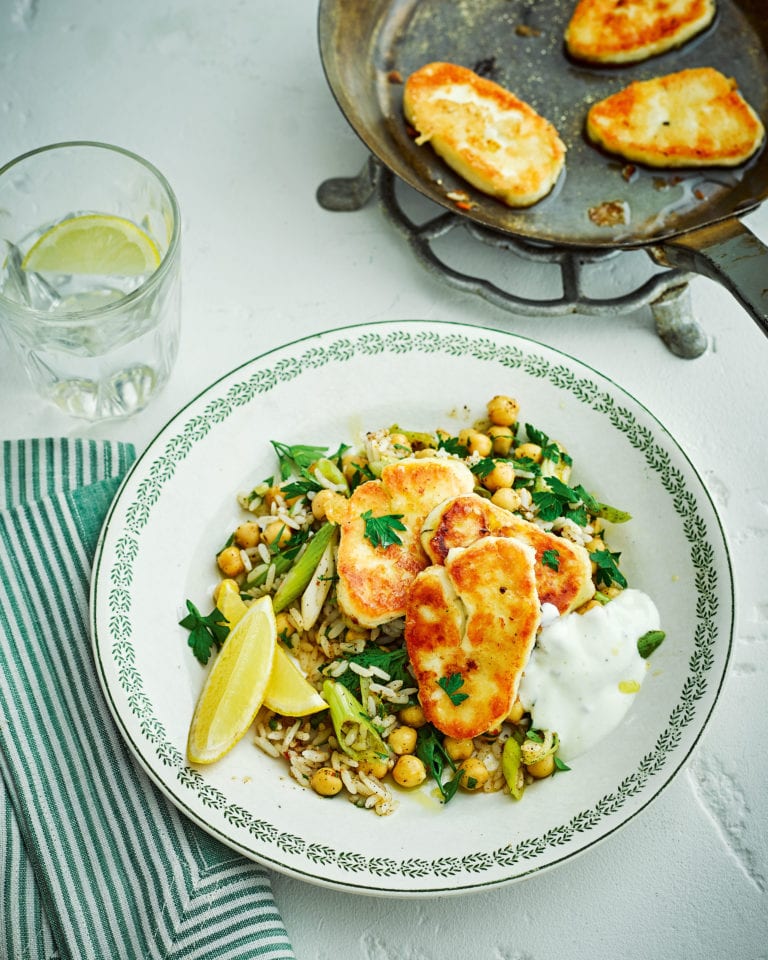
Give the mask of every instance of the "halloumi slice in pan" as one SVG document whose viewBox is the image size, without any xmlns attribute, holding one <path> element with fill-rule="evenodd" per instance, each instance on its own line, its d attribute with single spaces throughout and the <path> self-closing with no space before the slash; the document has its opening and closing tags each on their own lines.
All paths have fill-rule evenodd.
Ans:
<svg viewBox="0 0 768 960">
<path fill-rule="evenodd" d="M 705 29 L 713 21 L 716 11 L 715 0 L 579 0 L 574 10 L 565 33 L 566 48 L 573 57 L 591 62 L 609 64 L 637 62 L 680 46 Z"/>
<path fill-rule="evenodd" d="M 405 642 L 418 685 L 420 702 L 426 718 L 445 735 L 466 740 L 498 727 L 510 711 L 540 624 L 540 607 L 534 571 L 535 555 L 533 549 L 514 539 L 488 536 L 448 552 L 443 566 L 432 565 L 417 575 L 410 587 L 406 612 Z"/>
<path fill-rule="evenodd" d="M 589 137 L 606 150 L 628 160 L 658 167 L 736 166 L 750 158 L 764 142 L 764 126 L 755 112 L 738 91 L 736 81 L 709 67 L 688 69 L 643 81 L 637 81 L 592 106 L 588 112 L 586 126 Z"/>
<path fill-rule="evenodd" d="M 443 564 L 452 548 L 466 546 L 480 538 L 490 536 L 510 537 L 528 544 L 535 552 L 535 574 L 540 602 L 554 605 L 561 615 L 570 612 L 592 598 L 595 592 L 589 554 L 585 548 L 562 537 L 555 535 L 475 494 L 460 495 L 436 506 L 425 519 L 422 531 L 422 547 L 434 564 Z"/>
<path fill-rule="evenodd" d="M 409 76 L 405 83 L 403 105 L 406 118 L 418 133 L 417 144 L 429 143 L 438 155 L 463 178 L 480 190 L 514 207 L 525 207 L 534 204 L 551 191 L 565 165 L 566 148 L 553 125 L 511 91 L 463 66 L 445 62 L 430 62 Z"/>
<path fill-rule="evenodd" d="M 346 516 L 342 523 L 337 560 L 337 599 L 342 612 L 362 626 L 371 628 L 399 617 L 405 613 L 407 591 L 415 575 L 430 563 L 421 545 L 420 534 L 425 517 L 438 503 L 473 489 L 475 481 L 472 473 L 461 460 L 449 458 L 421 458 L 404 460 L 384 466 L 380 479 L 366 482 L 357 487 L 348 502 Z M 373 518 L 396 516 L 406 529 L 396 531 L 401 543 L 378 547 L 366 535 L 365 514 Z"/>
</svg>

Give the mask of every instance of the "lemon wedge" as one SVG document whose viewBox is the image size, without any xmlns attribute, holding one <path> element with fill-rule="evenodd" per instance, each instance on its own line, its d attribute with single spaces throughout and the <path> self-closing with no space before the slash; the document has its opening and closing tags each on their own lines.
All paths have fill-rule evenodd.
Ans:
<svg viewBox="0 0 768 960">
<path fill-rule="evenodd" d="M 226 620 L 230 630 L 234 627 L 247 611 L 248 607 L 241 598 L 239 585 L 235 580 L 225 579 L 220 582 L 215 597 L 216 606 Z"/>
<path fill-rule="evenodd" d="M 272 669 L 277 643 L 277 631 L 271 598 L 265 596 L 255 601 L 231 630 L 220 653 L 217 655 L 197 703 L 189 730 L 187 753 L 191 762 L 201 764 L 211 763 L 221 758 L 241 739 L 251 725 L 262 704 Z"/>
<path fill-rule="evenodd" d="M 272 670 L 264 696 L 264 705 L 279 714 L 290 717 L 303 717 L 327 708 L 328 704 L 319 693 L 305 678 L 282 647 L 278 643 Z"/>
<path fill-rule="evenodd" d="M 302 717 L 326 709 L 328 705 L 321 695 L 305 678 L 279 642 L 276 647 L 272 669 L 264 696 L 264 705 L 270 709 L 285 716 Z M 241 598 L 238 584 L 235 580 L 227 579 L 220 583 L 216 597 L 216 605 L 232 629 L 247 612 L 248 607 Z"/>
<path fill-rule="evenodd" d="M 159 266 L 161 258 L 158 248 L 150 236 L 134 223 L 124 218 L 103 214 L 90 214 L 63 220 L 46 231 L 28 251 L 22 262 L 23 269 L 38 272 L 124 276 L 136 276 L 151 273 Z"/>
</svg>

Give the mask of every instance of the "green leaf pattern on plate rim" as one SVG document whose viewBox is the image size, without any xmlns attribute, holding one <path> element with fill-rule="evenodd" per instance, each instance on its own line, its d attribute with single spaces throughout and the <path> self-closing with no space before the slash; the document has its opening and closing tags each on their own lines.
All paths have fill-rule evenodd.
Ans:
<svg viewBox="0 0 768 960">
<path fill-rule="evenodd" d="M 684 476 L 671 464 L 668 452 L 656 444 L 652 432 L 592 381 L 540 355 L 478 335 L 400 330 L 383 333 L 368 331 L 358 336 L 340 336 L 325 345 L 312 344 L 301 356 L 278 361 L 273 368 L 258 369 L 247 380 L 234 383 L 225 395 L 209 402 L 202 413 L 188 420 L 149 467 L 149 477 L 138 486 L 135 499 L 126 509 L 125 532 L 118 541 L 109 574 L 109 627 L 113 640 L 111 652 L 132 713 L 162 763 L 174 772 L 180 784 L 194 792 L 203 805 L 220 812 L 231 826 L 247 831 L 255 839 L 317 863 L 332 864 L 351 874 L 363 872 L 373 876 L 448 877 L 463 873 L 478 875 L 497 867 L 508 868 L 539 856 L 550 847 L 566 844 L 577 834 L 586 832 L 614 813 L 642 789 L 649 779 L 660 772 L 696 712 L 696 703 L 706 692 L 717 632 L 712 618 L 718 608 L 713 546 L 706 540 L 707 526 L 698 513 L 696 498 L 686 489 Z M 167 739 L 166 733 L 143 689 L 141 673 L 136 669 L 130 619 L 132 571 L 138 552 L 138 536 L 149 521 L 163 486 L 195 444 L 236 409 L 283 382 L 294 380 L 306 369 L 347 362 L 356 355 L 401 354 L 412 352 L 481 359 L 549 381 L 602 415 L 640 451 L 671 497 L 690 547 L 697 594 L 696 623 L 688 673 L 679 699 L 652 751 L 643 757 L 636 770 L 593 806 L 543 834 L 487 852 L 475 853 L 460 858 L 442 857 L 433 860 L 374 858 L 309 842 L 297 836 L 286 834 L 234 803 L 187 763 L 184 754 Z"/>
</svg>

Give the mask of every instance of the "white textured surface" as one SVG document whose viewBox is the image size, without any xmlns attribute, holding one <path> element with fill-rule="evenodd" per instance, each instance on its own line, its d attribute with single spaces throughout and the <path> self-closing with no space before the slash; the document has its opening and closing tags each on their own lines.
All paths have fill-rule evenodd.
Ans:
<svg viewBox="0 0 768 960">
<path fill-rule="evenodd" d="M 713 493 L 731 545 L 737 591 L 733 663 L 714 716 L 689 766 L 650 808 L 615 835 L 564 866 L 513 886 L 463 898 L 413 902 L 347 896 L 274 875 L 275 892 L 299 959 L 432 960 L 467 951 L 486 960 L 593 960 L 597 958 L 768 958 L 768 806 L 765 747 L 768 736 L 768 594 L 765 587 L 768 540 L 768 455 L 766 443 L 768 341 L 725 289 L 701 277 L 692 284 L 694 306 L 711 340 L 706 354 L 692 362 L 675 358 L 657 339 L 646 307 L 626 318 L 518 318 L 439 283 L 413 262 L 405 244 L 374 203 L 354 214 L 327 214 L 316 205 L 314 191 L 325 177 L 357 172 L 366 154 L 339 113 L 324 81 L 316 46 L 315 5 L 308 0 L 191 2 L 0 0 L 0 162 L 45 142 L 77 138 L 112 141 L 146 155 L 165 172 L 177 190 L 183 213 L 183 335 L 179 361 L 166 393 L 134 421 L 88 429 L 37 403 L 7 357 L 0 357 L 0 435 L 10 437 L 59 433 L 114 437 L 144 446 L 171 414 L 199 389 L 252 355 L 313 331 L 357 321 L 414 317 L 458 320 L 506 328 L 551 344 L 590 364 L 619 383 L 650 409 L 679 441 Z M 755 232 L 768 242 L 768 211 L 758 211 L 748 219 Z M 606 265 L 606 285 L 625 269 L 620 260 Z"/>
</svg>

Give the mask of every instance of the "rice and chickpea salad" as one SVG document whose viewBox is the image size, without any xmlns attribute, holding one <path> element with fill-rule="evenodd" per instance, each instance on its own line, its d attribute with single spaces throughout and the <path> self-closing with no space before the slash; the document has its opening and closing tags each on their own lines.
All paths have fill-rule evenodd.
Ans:
<svg viewBox="0 0 768 960">
<path fill-rule="evenodd" d="M 569 768 L 558 756 L 558 737 L 554 731 L 535 730 L 518 697 L 500 728 L 464 741 L 445 736 L 425 719 L 404 641 L 404 617 L 367 630 L 346 618 L 338 606 L 333 574 L 317 576 L 317 564 L 321 554 L 333 555 L 335 532 L 345 513 L 347 499 L 358 485 L 379 476 L 385 463 L 406 458 L 452 457 L 464 460 L 476 479 L 475 493 L 551 532 L 586 547 L 590 555 L 596 594 L 576 612 L 608 602 L 628 585 L 618 566 L 619 554 L 611 552 L 604 539 L 604 517 L 618 523 L 629 517 L 597 501 L 580 486 L 570 486 L 572 461 L 565 447 L 531 424 L 518 422 L 519 404 L 512 396 L 496 395 L 488 403 L 485 417 L 455 435 L 440 428 L 429 434 L 393 426 L 367 433 L 358 449 L 341 444 L 336 450 L 308 445 L 286 445 L 273 440 L 278 472 L 237 497 L 245 517 L 215 558 L 222 578 L 235 581 L 246 604 L 266 594 L 273 597 L 279 641 L 331 707 L 304 717 L 282 716 L 262 706 L 253 725 L 253 742 L 263 752 L 286 763 L 293 779 L 323 797 L 340 796 L 383 817 L 397 809 L 396 787 L 412 788 L 433 779 L 435 796 L 448 803 L 458 793 L 504 792 L 519 800 L 528 784 Z M 228 631 L 215 610 L 205 617 L 187 600 L 189 614 L 181 623 L 190 630 L 189 644 L 202 664 L 222 645 Z M 299 595 L 313 577 L 322 590 L 315 610 L 309 615 Z"/>
</svg>

